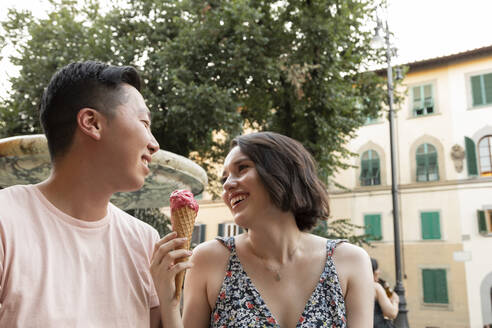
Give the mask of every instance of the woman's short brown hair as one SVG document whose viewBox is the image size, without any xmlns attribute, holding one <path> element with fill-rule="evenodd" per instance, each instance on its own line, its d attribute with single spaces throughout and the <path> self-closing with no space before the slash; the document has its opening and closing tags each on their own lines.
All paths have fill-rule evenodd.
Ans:
<svg viewBox="0 0 492 328">
<path fill-rule="evenodd" d="M 257 171 L 274 204 L 283 211 L 290 211 L 294 214 L 297 226 L 301 230 L 308 230 L 315 226 L 318 219 L 327 219 L 329 215 L 329 207 L 327 190 L 324 184 L 318 177 L 316 163 L 311 155 L 301 143 L 289 137 L 274 132 L 258 132 L 235 137 L 231 143 L 231 149 L 236 146 L 255 163 Z"/>
</svg>

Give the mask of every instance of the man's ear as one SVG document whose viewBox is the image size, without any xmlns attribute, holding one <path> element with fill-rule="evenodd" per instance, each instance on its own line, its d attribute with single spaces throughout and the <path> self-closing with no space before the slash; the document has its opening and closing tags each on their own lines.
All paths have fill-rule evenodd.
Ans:
<svg viewBox="0 0 492 328">
<path fill-rule="evenodd" d="M 82 108 L 77 115 L 77 120 L 78 128 L 86 135 L 96 140 L 100 140 L 101 136 L 102 123 L 103 115 L 99 112 L 91 108 Z"/>
</svg>

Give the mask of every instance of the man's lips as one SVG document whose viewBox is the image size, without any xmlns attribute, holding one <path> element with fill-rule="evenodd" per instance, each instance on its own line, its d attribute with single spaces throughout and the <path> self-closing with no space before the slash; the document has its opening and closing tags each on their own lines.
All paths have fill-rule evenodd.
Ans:
<svg viewBox="0 0 492 328">
<path fill-rule="evenodd" d="M 151 161 L 151 156 L 145 155 L 143 156 L 142 157 L 142 161 L 144 165 L 148 167 L 148 166 Z"/>
</svg>

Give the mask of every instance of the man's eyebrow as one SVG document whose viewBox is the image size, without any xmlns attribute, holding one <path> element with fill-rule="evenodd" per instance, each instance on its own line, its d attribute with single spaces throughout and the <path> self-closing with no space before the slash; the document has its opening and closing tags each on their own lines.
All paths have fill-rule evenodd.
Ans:
<svg viewBox="0 0 492 328">
<path fill-rule="evenodd" d="M 142 113 L 146 114 L 150 122 L 151 120 L 152 122 L 152 112 L 149 112 L 151 111 L 147 108 L 140 108 L 140 110 L 138 110 Z"/>
</svg>

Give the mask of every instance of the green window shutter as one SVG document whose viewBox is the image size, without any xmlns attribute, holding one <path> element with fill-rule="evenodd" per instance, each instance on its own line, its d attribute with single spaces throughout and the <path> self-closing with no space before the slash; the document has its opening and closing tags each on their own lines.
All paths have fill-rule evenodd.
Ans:
<svg viewBox="0 0 492 328">
<path fill-rule="evenodd" d="M 224 225 L 225 227 L 224 223 L 222 223 L 218 225 L 218 236 L 224 236 Z"/>
<path fill-rule="evenodd" d="M 432 270 L 428 269 L 423 269 L 422 272 L 423 289 L 424 299 L 424 303 L 435 303 L 434 284 L 434 276 Z"/>
<path fill-rule="evenodd" d="M 466 153 L 467 165 L 468 175 L 474 176 L 478 175 L 478 170 L 476 153 L 476 149 L 474 141 L 471 138 L 465 137 L 465 145 Z"/>
<path fill-rule="evenodd" d="M 492 73 L 488 73 L 490 74 L 485 74 L 483 77 L 484 83 L 485 99 L 485 103 L 487 104 L 491 104 L 492 102 Z"/>
<path fill-rule="evenodd" d="M 432 92 L 432 85 L 430 84 L 423 86 L 424 100 L 424 106 L 426 110 L 426 114 L 427 114 L 433 113 L 434 102 Z"/>
<path fill-rule="evenodd" d="M 436 303 L 444 304 L 448 304 L 449 301 L 448 298 L 447 281 L 446 270 L 444 269 L 436 269 L 435 271 L 434 269 L 435 283 L 435 297 Z"/>
<path fill-rule="evenodd" d="M 430 221 L 428 215 L 428 213 L 421 213 L 421 222 L 422 238 L 423 240 L 430 239 L 431 239 L 431 235 L 430 231 L 431 231 Z"/>
<path fill-rule="evenodd" d="M 427 163 L 428 163 L 430 167 L 435 166 L 437 166 L 437 153 L 435 152 L 431 152 L 427 154 Z"/>
<path fill-rule="evenodd" d="M 429 303 L 448 304 L 449 302 L 447 286 L 447 277 L 445 269 L 423 269 L 422 272 L 424 303 Z"/>
<path fill-rule="evenodd" d="M 432 237 L 435 239 L 441 239 L 440 217 L 439 212 L 437 212 L 431 214 L 433 214 L 432 221 L 432 231 L 431 229 Z"/>
<path fill-rule="evenodd" d="M 417 154 L 416 156 L 416 160 L 417 168 L 416 177 L 417 181 L 427 181 L 428 171 L 427 159 L 426 154 Z"/>
<path fill-rule="evenodd" d="M 380 163 L 379 158 L 372 160 L 371 171 L 373 185 L 379 185 L 381 184 L 380 173 Z"/>
<path fill-rule="evenodd" d="M 381 240 L 382 238 L 381 225 L 381 215 L 377 214 L 373 215 L 364 215 L 365 235 L 369 235 L 368 240 Z"/>
<path fill-rule="evenodd" d="M 206 238 L 206 226 L 205 224 L 201 224 L 200 227 L 200 243 L 204 242 Z"/>
<path fill-rule="evenodd" d="M 482 92 L 482 88 L 481 77 L 480 75 L 476 76 L 472 76 L 471 78 L 472 96 L 472 106 L 476 106 L 484 104 L 484 96 Z"/>
<path fill-rule="evenodd" d="M 438 160 L 438 156 L 437 152 L 427 153 L 427 164 L 428 162 L 427 172 L 429 176 L 429 181 L 435 181 L 439 180 Z"/>
<path fill-rule="evenodd" d="M 370 160 L 361 160 L 361 171 L 360 180 L 361 186 L 365 186 L 369 185 L 368 181 L 369 177 L 369 172 Z"/>
<path fill-rule="evenodd" d="M 361 165 L 360 182 L 361 186 L 378 185 L 380 184 L 380 164 L 379 157 L 376 151 L 372 150 L 368 150 L 362 154 L 361 159 Z"/>
<path fill-rule="evenodd" d="M 422 212 L 421 214 L 422 240 L 428 240 L 441 239 L 440 224 L 439 212 Z"/>
<path fill-rule="evenodd" d="M 412 88 L 413 96 L 413 106 L 414 112 L 415 114 L 415 110 L 420 109 L 424 106 L 422 106 L 423 98 L 421 94 L 421 87 L 419 86 L 417 86 Z"/>
<path fill-rule="evenodd" d="M 372 226 L 370 222 L 370 216 L 368 215 L 364 215 L 364 220 L 365 234 L 371 236 L 372 236 Z M 371 237 L 367 238 L 370 239 L 371 239 Z"/>
<path fill-rule="evenodd" d="M 479 233 L 483 234 L 487 234 L 488 232 L 486 220 L 485 215 L 485 211 L 481 210 L 478 210 L 477 213 L 478 221 L 478 225 Z"/>
</svg>

